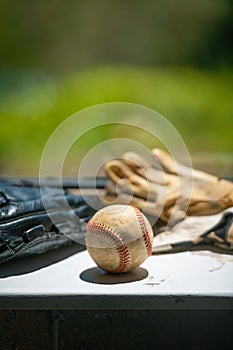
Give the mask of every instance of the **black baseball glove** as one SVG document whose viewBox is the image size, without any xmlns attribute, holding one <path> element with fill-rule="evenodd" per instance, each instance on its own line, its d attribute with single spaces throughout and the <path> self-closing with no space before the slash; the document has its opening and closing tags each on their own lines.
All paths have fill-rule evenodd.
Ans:
<svg viewBox="0 0 233 350">
<path fill-rule="evenodd" d="M 66 179 L 63 186 L 65 197 L 71 209 L 64 208 L 61 193 L 58 189 L 56 179 L 49 179 L 43 182 L 43 203 L 42 199 L 38 179 L 4 179 L 0 180 L 0 264 L 13 258 L 42 253 L 49 250 L 58 248 L 76 241 L 80 241 L 85 232 L 87 222 L 96 210 L 92 206 L 87 204 L 87 197 L 83 197 L 79 194 L 73 194 L 68 188 L 81 187 L 92 188 L 105 186 L 105 180 L 100 179 L 95 184 L 95 180 L 87 178 L 78 183 L 71 179 Z M 47 204 L 45 209 L 44 204 L 45 200 Z M 47 212 L 49 209 L 49 216 Z"/>
</svg>

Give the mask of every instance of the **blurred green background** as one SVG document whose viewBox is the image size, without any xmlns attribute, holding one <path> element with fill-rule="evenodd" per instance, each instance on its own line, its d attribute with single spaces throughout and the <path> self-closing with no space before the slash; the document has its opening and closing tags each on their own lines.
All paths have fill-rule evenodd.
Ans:
<svg viewBox="0 0 233 350">
<path fill-rule="evenodd" d="M 117 101 L 137 103 L 153 108 L 173 123 L 183 138 L 190 152 L 195 166 L 220 175 L 233 176 L 233 139 L 232 135 L 233 121 L 233 0 L 198 0 L 194 1 L 176 0 L 141 1 L 137 0 L 88 0 L 84 1 L 74 0 L 23 0 L 19 2 L 10 0 L 0 0 L 0 126 L 1 130 L 0 147 L 0 174 L 5 175 L 38 175 L 39 164 L 42 152 L 46 142 L 53 131 L 62 121 L 72 114 L 86 107 L 99 103 Z M 82 152 L 76 155 L 76 163 L 94 142 L 98 143 L 109 132 L 105 129 L 86 138 L 82 145 Z M 72 174 L 68 164 L 64 174 Z"/>
</svg>

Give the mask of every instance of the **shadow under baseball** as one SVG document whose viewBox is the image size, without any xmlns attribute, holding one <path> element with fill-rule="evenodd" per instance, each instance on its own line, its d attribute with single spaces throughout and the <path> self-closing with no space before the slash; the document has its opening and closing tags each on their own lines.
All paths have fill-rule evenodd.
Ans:
<svg viewBox="0 0 233 350">
<path fill-rule="evenodd" d="M 97 267 L 93 267 L 83 271 L 80 275 L 79 277 L 84 281 L 89 283 L 100 284 L 116 284 L 133 282 L 138 281 L 145 279 L 148 275 L 148 271 L 144 268 L 139 267 L 129 272 L 117 274 L 112 274 L 102 270 L 101 269 Z"/>
</svg>

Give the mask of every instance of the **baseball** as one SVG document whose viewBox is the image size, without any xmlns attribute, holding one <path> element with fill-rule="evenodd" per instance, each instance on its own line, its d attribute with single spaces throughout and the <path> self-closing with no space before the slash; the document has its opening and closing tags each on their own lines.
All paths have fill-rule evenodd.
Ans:
<svg viewBox="0 0 233 350">
<path fill-rule="evenodd" d="M 151 255 L 152 251 L 153 232 L 150 224 L 146 217 L 141 212 L 138 208 L 130 205 L 111 205 L 100 210 L 88 221 L 86 236 L 86 244 L 88 252 L 97 265 L 99 267 L 107 272 L 116 273 L 120 273 L 127 272 L 139 266 L 147 257 Z"/>
</svg>

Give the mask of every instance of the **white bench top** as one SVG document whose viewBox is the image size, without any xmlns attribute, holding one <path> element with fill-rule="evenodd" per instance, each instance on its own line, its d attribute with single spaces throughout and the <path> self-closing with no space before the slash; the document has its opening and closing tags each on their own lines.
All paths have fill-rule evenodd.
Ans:
<svg viewBox="0 0 233 350">
<path fill-rule="evenodd" d="M 64 309 L 68 308 L 85 309 L 109 309 L 120 308 L 165 309 L 206 308 L 233 309 L 233 255 L 221 254 L 205 250 L 196 251 L 162 255 L 151 256 L 143 263 L 138 271 L 143 273 L 148 272 L 148 276 L 141 280 L 121 283 L 119 279 L 131 276 L 104 276 L 107 284 L 97 283 L 91 283 L 81 279 L 80 274 L 88 275 L 88 269 L 96 267 L 87 251 L 78 252 L 61 260 L 33 270 L 30 272 L 14 273 L 14 269 L 22 263 L 20 260 L 0 265 L 0 308 L 28 308 L 51 309 L 56 308 Z M 32 259 L 24 258 L 23 263 L 26 267 Z M 96 275 L 101 278 L 100 272 L 95 268 Z M 46 259 L 42 254 L 39 259 Z M 56 254 L 60 255 L 58 250 Z"/>
</svg>

